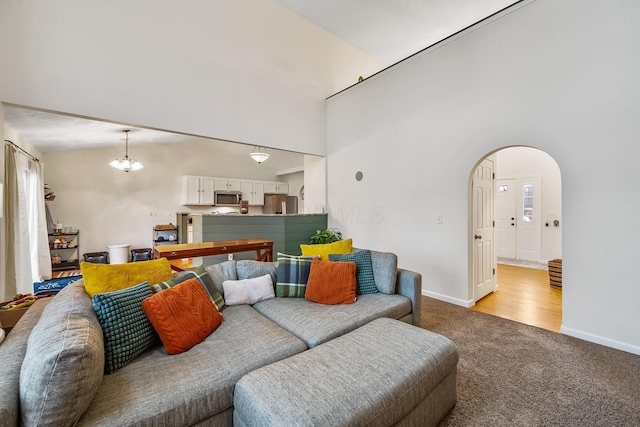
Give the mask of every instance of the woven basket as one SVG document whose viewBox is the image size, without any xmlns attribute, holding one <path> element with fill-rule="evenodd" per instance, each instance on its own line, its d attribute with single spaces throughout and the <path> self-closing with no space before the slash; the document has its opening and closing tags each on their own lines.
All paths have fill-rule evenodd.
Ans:
<svg viewBox="0 0 640 427">
<path fill-rule="evenodd" d="M 548 268 L 549 274 L 550 286 L 557 288 L 562 288 L 562 259 L 555 259 L 548 262 Z"/>
</svg>

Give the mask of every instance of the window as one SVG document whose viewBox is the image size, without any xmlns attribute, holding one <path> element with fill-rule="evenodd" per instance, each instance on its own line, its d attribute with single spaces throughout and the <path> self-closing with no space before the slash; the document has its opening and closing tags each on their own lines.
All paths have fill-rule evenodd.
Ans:
<svg viewBox="0 0 640 427">
<path fill-rule="evenodd" d="M 523 186 L 523 222 L 533 222 L 534 218 L 533 217 L 533 204 L 534 188 L 532 184 L 527 184 Z"/>
</svg>

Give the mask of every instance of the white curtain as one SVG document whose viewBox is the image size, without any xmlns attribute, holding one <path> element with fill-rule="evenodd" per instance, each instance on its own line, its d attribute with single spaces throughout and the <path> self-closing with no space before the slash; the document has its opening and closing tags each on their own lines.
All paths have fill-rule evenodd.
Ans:
<svg viewBox="0 0 640 427">
<path fill-rule="evenodd" d="M 38 161 L 33 160 L 17 151 L 13 146 L 5 145 L 5 177 L 6 249 L 7 261 L 5 281 L 5 295 L 11 296 L 16 293 L 33 293 L 33 283 L 45 279 L 51 278 L 51 263 L 49 253 L 44 200 L 44 183 L 42 167 Z"/>
</svg>

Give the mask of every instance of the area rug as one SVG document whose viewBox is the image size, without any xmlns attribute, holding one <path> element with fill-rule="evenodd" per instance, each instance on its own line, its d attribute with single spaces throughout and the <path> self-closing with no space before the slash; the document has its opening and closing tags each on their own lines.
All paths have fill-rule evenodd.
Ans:
<svg viewBox="0 0 640 427">
<path fill-rule="evenodd" d="M 478 312 L 429 298 L 423 296 L 422 327 L 450 338 L 459 349 L 460 357 L 458 368 L 458 401 L 454 409 L 445 417 L 439 426 L 640 426 L 640 356 L 613 349 L 545 330 Z"/>
</svg>

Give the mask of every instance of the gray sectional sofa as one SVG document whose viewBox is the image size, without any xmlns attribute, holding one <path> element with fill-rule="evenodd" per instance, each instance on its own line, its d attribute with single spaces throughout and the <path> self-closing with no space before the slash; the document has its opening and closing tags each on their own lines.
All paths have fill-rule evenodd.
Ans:
<svg viewBox="0 0 640 427">
<path fill-rule="evenodd" d="M 233 402 L 235 385 L 245 374 L 304 352 L 352 331 L 378 318 L 388 317 L 418 326 L 420 318 L 421 274 L 398 268 L 395 255 L 372 251 L 374 276 L 382 293 L 359 296 L 355 304 L 331 306 L 313 303 L 301 298 L 273 298 L 250 305 L 227 306 L 223 311 L 224 323 L 202 342 L 184 353 L 168 356 L 159 344 L 113 374 L 103 375 L 101 330 L 82 280 L 69 285 L 54 297 L 36 301 L 0 346 L 0 426 L 45 425 L 111 426 L 116 425 L 210 425 L 233 426 Z M 206 268 L 216 284 L 222 291 L 221 280 L 251 277 L 275 269 L 275 263 L 258 263 L 254 261 L 226 261 Z M 32 366 L 46 367 L 45 372 L 33 371 Z"/>
</svg>

